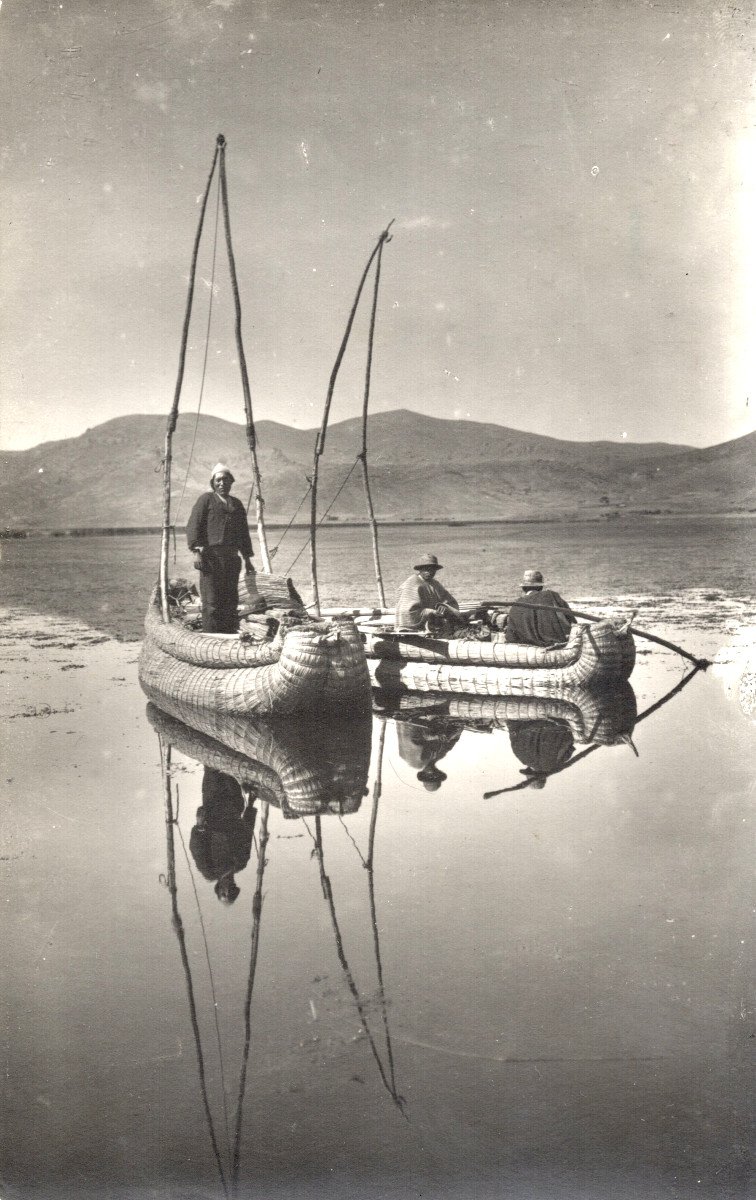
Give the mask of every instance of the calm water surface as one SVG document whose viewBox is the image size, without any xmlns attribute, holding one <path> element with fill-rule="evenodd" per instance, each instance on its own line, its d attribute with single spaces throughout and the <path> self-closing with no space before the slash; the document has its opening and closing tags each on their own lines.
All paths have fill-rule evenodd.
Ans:
<svg viewBox="0 0 756 1200">
<path fill-rule="evenodd" d="M 149 707 L 137 686 L 134 652 L 126 680 L 110 683 L 78 713 L 15 723 L 3 765 L 18 813 L 32 813 L 23 850 L 6 868 L 2 1193 L 9 1197 L 433 1197 L 591 1198 L 749 1197 L 748 1118 L 754 1030 L 748 1005 L 753 725 L 714 672 L 697 674 L 654 713 L 643 715 L 686 674 L 679 658 L 657 651 L 640 656 L 631 689 L 606 697 L 576 696 L 546 708 L 523 702 L 479 709 L 451 700 L 413 712 L 384 705 L 369 721 L 344 725 L 236 723 L 220 739 Z M 523 555 L 512 530 L 493 532 L 486 552 L 497 561 L 474 582 L 493 587 L 507 561 L 539 561 L 569 594 L 599 595 L 716 585 L 744 595 L 743 526 L 708 531 L 715 569 L 679 575 L 690 553 L 677 523 L 652 548 L 630 532 L 610 567 L 595 544 L 578 564 L 530 526 L 534 554 Z M 3 546 L 11 593 L 21 577 L 60 610 L 75 609 L 72 579 L 86 575 L 92 623 L 128 638 L 127 598 L 150 579 L 153 542 L 94 540 Z M 476 559 L 467 527 L 432 538 L 447 560 L 450 580 Z M 218 901 L 214 876 L 231 864 L 240 893 L 232 905 Z M 398 579 L 408 544 L 398 541 L 388 558 Z"/>
<path fill-rule="evenodd" d="M 510 598 L 516 593 L 524 568 L 537 565 L 564 596 L 600 600 L 618 597 L 674 595 L 686 589 L 707 588 L 738 596 L 756 596 L 756 520 L 729 518 L 660 518 L 629 522 L 445 527 L 389 527 L 380 531 L 381 558 L 387 602 L 391 604 L 418 551 L 431 550 L 442 558 L 445 585 L 461 599 Z M 35 539 L 3 542 L 0 600 L 76 617 L 126 640 L 140 638 L 147 595 L 158 574 L 159 537 L 127 537 Z M 376 602 L 373 560 L 367 528 L 323 528 L 318 535 L 319 585 L 323 604 L 372 604 Z M 274 559 L 275 571 L 291 575 L 304 594 L 309 594 L 309 554 L 306 531 L 294 529 L 286 535 Z M 191 559 L 179 534 L 175 557 L 171 555 L 171 573 L 194 579 Z M 274 548 L 283 531 L 271 530 L 270 545 Z"/>
</svg>

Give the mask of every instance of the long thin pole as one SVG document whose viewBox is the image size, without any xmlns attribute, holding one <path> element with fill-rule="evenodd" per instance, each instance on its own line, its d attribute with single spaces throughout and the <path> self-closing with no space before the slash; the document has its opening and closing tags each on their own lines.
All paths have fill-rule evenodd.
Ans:
<svg viewBox="0 0 756 1200">
<path fill-rule="evenodd" d="M 316 616 L 320 616 L 319 591 L 317 577 L 317 556 L 316 541 L 317 519 L 317 490 L 320 458 L 324 452 L 326 435 L 332 399 L 339 371 L 348 343 L 359 302 L 366 279 L 373 262 L 380 249 L 389 236 L 388 226 L 381 234 L 369 257 L 361 277 L 349 315 L 343 337 L 331 372 L 321 425 L 315 443 L 311 495 L 310 546 L 311 571 L 313 594 L 313 602 L 311 606 Z"/>
<path fill-rule="evenodd" d="M 369 834 L 368 851 L 366 866 L 368 874 L 368 885 L 370 909 L 382 1019 L 384 1029 L 392 1097 L 396 1099 L 402 1112 L 404 1101 L 397 1093 L 393 1052 L 389 1024 L 382 964 L 375 895 L 374 874 L 374 855 L 378 808 L 382 790 L 382 770 L 386 729 L 385 718 L 381 723 Z"/>
<path fill-rule="evenodd" d="M 365 376 L 362 429 L 362 447 L 360 456 L 366 500 L 371 529 L 373 552 L 379 604 L 385 608 L 385 596 L 378 547 L 378 531 L 370 488 L 367 461 L 367 425 L 375 326 L 383 249 L 386 243 L 392 239 L 385 235 L 379 244 L 374 277 L 374 285 Z M 391 221 L 385 232 L 387 235 L 392 223 Z"/>
<path fill-rule="evenodd" d="M 315 850 L 318 860 L 322 891 L 328 906 L 335 938 L 337 954 L 349 989 L 352 995 L 365 1032 L 383 1084 L 401 1111 L 403 1100 L 398 1095 L 390 1079 L 387 1075 L 370 1027 L 367 1010 L 357 987 L 345 954 L 341 932 L 338 922 L 331 883 L 325 869 L 320 815 L 315 815 Z"/>
<path fill-rule="evenodd" d="M 251 1038 L 251 1008 L 258 954 L 263 897 L 262 887 L 266 861 L 266 850 L 269 837 L 268 830 L 269 801 L 263 801 L 261 807 L 261 816 L 256 884 L 252 905 L 253 922 L 251 937 L 250 960 L 244 1011 L 245 1038 L 240 1076 L 232 1165 L 232 1196 L 237 1196 L 241 1149 L 242 1116 L 246 1082 L 248 1061 Z"/>
<path fill-rule="evenodd" d="M 195 1046 L 203 1105 L 211 1143 L 224 1194 L 228 1196 L 228 1187 L 217 1140 L 208 1097 L 204 1058 L 189 960 L 183 924 L 178 908 L 173 829 L 174 821 L 171 782 L 171 746 L 160 737 L 161 756 L 163 764 L 164 801 L 167 845 L 167 884 L 171 899 L 172 924 L 178 940 L 185 979 Z"/>
<path fill-rule="evenodd" d="M 226 242 L 231 282 L 235 308 L 235 333 L 242 383 L 246 421 L 246 433 L 252 464 L 255 492 L 256 524 L 263 568 L 266 573 L 271 574 L 271 564 L 264 521 L 264 502 L 262 496 L 260 474 L 256 448 L 256 438 L 253 417 L 250 388 L 242 336 L 242 321 L 241 304 L 231 237 L 227 182 L 225 166 L 225 138 L 219 134 L 218 143 L 220 150 L 220 178 Z"/>
<path fill-rule="evenodd" d="M 217 141 L 210 171 L 201 204 L 200 214 L 194 242 L 189 274 L 188 293 L 180 347 L 178 371 L 173 400 L 166 427 L 163 462 L 163 512 L 160 569 L 160 587 L 162 616 L 165 623 L 169 622 L 168 597 L 168 566 L 170 535 L 170 520 L 172 437 L 176 427 L 185 367 L 186 353 L 193 301 L 198 253 L 210 190 L 218 158 L 224 139 L 220 134 Z"/>
</svg>

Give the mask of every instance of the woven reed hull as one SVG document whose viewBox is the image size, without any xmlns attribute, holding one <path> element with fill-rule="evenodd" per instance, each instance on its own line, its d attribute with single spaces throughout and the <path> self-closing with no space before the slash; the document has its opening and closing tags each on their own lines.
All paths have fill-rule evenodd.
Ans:
<svg viewBox="0 0 756 1200">
<path fill-rule="evenodd" d="M 445 692 L 484 696 L 532 695 L 566 688 L 592 688 L 611 685 L 628 678 L 634 666 L 635 650 L 632 635 L 619 633 L 613 621 L 604 621 L 591 625 L 575 625 L 566 646 L 557 650 L 503 643 L 481 643 L 450 640 L 445 644 L 439 639 L 416 639 L 430 641 L 429 660 L 413 659 L 425 648 L 414 640 L 406 645 L 410 660 L 403 654 L 404 641 L 377 638 L 366 643 L 370 673 L 373 685 L 389 689 L 425 692 Z M 487 655 L 500 649 L 501 660 L 494 664 L 474 661 L 484 650 Z"/>
<path fill-rule="evenodd" d="M 147 707 L 148 721 L 162 737 L 183 754 L 204 765 L 226 773 L 245 786 L 254 786 L 261 798 L 272 802 L 288 816 L 354 812 L 359 808 L 366 789 L 370 762 L 372 720 L 369 714 L 350 721 L 313 721 L 307 723 L 307 732 L 303 733 L 301 724 L 282 723 L 274 718 L 224 718 L 213 712 L 189 711 L 190 721 L 181 720 L 182 706 L 173 704 L 173 712 L 165 712 L 152 702 Z"/>
<path fill-rule="evenodd" d="M 151 596 L 145 619 L 145 640 L 177 661 L 197 666 L 218 669 L 236 669 L 244 667 L 257 667 L 272 664 L 279 660 L 283 643 L 283 635 L 277 637 L 270 642 L 254 643 L 244 643 L 237 638 L 205 633 L 189 629 L 179 621 L 163 622 L 161 612 L 159 590 L 155 589 Z"/>
<path fill-rule="evenodd" d="M 456 663 L 512 669 L 516 668 L 556 670 L 578 667 L 581 659 L 593 653 L 607 669 L 615 669 L 618 678 L 628 678 L 635 661 L 633 637 L 628 633 L 618 633 L 616 622 L 603 620 L 592 625 L 574 624 L 564 646 L 549 648 L 508 643 L 503 640 L 480 642 L 474 640 L 433 638 L 417 634 L 404 634 L 399 637 L 385 636 L 368 629 L 361 630 L 368 658 L 435 663 Z"/>
<path fill-rule="evenodd" d="M 399 720 L 450 720 L 472 729 L 498 727 L 506 730 L 509 721 L 537 720 L 560 721 L 567 724 L 576 743 L 610 745 L 632 733 L 637 716 L 637 704 L 633 689 L 625 680 L 610 688 L 592 689 L 566 689 L 542 695 L 489 697 L 404 693 L 392 696 L 379 692 L 374 695 L 374 703 L 381 712 Z"/>
<path fill-rule="evenodd" d="M 179 702 L 188 709 L 205 708 L 225 714 L 278 713 L 284 714 L 332 709 L 356 710 L 370 707 L 370 682 L 360 635 L 350 619 L 340 619 L 328 634 L 311 627 L 297 627 L 284 633 L 278 661 L 257 666 L 231 667 L 200 666 L 180 660 L 156 643 L 147 629 L 139 662 L 139 678 L 144 688 L 162 706 L 162 698 Z"/>
</svg>

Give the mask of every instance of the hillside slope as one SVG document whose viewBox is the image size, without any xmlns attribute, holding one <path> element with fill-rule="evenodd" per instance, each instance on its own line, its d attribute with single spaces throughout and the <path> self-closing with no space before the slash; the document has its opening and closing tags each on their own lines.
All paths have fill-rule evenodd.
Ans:
<svg viewBox="0 0 756 1200">
<path fill-rule="evenodd" d="M 376 512 L 385 519 L 509 519 L 557 516 L 584 518 L 638 510 L 692 512 L 756 509 L 756 434 L 702 450 L 677 445 L 569 442 L 483 423 L 443 420 L 398 410 L 374 415 L 369 422 L 369 468 Z M 49 442 L 23 452 L 4 452 L 0 504 L 2 526 L 21 528 L 156 524 L 160 522 L 164 417 L 136 415 L 111 420 L 76 438 Z M 230 463 L 237 474 L 236 493 L 247 500 L 251 479 L 244 427 L 209 416 L 200 417 L 192 463 L 186 471 L 196 421 L 193 415 L 180 419 L 174 440 L 173 515 L 179 524 L 185 521 L 194 498 L 208 486 L 209 469 L 219 458 Z M 288 520 L 308 488 L 315 433 L 263 420 L 258 427 L 258 451 L 269 520 Z M 361 422 L 348 419 L 329 428 L 321 471 L 320 512 L 330 504 L 361 447 Z M 363 517 L 365 509 L 360 470 L 355 470 L 330 511 L 336 518 Z"/>
</svg>

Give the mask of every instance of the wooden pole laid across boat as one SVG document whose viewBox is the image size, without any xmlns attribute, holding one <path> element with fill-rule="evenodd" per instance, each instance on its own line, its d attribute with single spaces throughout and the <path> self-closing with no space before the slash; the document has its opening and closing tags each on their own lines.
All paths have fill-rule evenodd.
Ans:
<svg viewBox="0 0 756 1200">
<path fill-rule="evenodd" d="M 631 624 L 628 628 L 628 633 L 643 639 L 660 645 L 678 654 L 694 664 L 699 669 L 705 669 L 711 665 L 708 659 L 696 657 L 681 647 L 656 635 L 639 629 Z M 504 608 L 516 605 L 533 608 L 541 606 L 530 604 L 523 597 L 513 600 L 507 600 L 485 601 L 480 604 L 480 608 Z M 593 622 L 604 620 L 605 618 L 592 614 L 585 613 L 568 607 L 552 606 L 553 611 L 570 612 L 576 617 Z"/>
<path fill-rule="evenodd" d="M 389 237 L 388 226 L 381 234 L 369 257 L 361 277 L 343 336 L 330 377 L 321 425 L 316 438 L 311 486 L 310 552 L 313 601 L 308 607 L 313 609 L 316 616 L 320 616 L 319 592 L 317 577 L 317 551 L 316 546 L 317 516 L 317 489 L 319 469 L 319 460 L 324 452 L 326 435 L 331 404 L 338 374 L 347 346 L 364 285 L 372 264 L 383 244 Z"/>
<path fill-rule="evenodd" d="M 225 138 L 220 134 L 217 141 L 220 152 L 220 179 L 225 235 L 235 310 L 235 336 L 241 374 L 246 422 L 246 436 L 252 462 L 255 493 L 256 523 L 262 564 L 265 573 L 271 574 L 271 563 L 264 521 L 264 502 L 262 496 L 260 474 L 256 448 L 256 437 L 253 418 L 250 388 L 242 336 L 241 313 L 241 304 L 231 237 L 227 183 L 225 167 Z"/>
<path fill-rule="evenodd" d="M 172 437 L 176 427 L 185 367 L 186 351 L 192 310 L 198 253 L 210 190 L 220 151 L 226 140 L 219 134 L 216 145 L 210 172 L 202 199 L 198 224 L 194 242 L 190 268 L 187 300 L 180 348 L 178 372 L 173 401 L 167 422 L 163 462 L 163 512 L 160 569 L 160 591 L 163 622 L 169 622 L 168 597 L 168 566 L 170 531 L 171 470 L 172 456 Z"/>
</svg>

